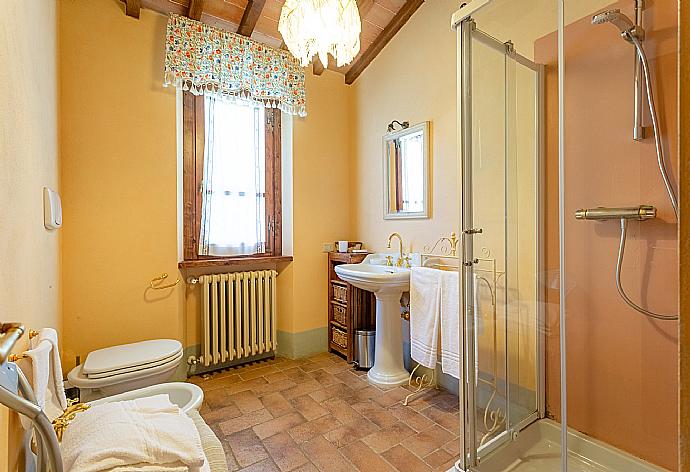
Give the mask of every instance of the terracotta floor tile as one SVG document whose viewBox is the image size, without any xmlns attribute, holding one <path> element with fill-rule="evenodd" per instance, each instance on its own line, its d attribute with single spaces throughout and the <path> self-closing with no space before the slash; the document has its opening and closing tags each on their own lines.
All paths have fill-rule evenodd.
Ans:
<svg viewBox="0 0 690 472">
<path fill-rule="evenodd" d="M 354 466 L 343 456 L 339 452 L 336 448 L 323 437 L 319 436 L 302 445 L 302 449 L 316 467 L 323 472 L 347 472 L 356 470 Z"/>
<path fill-rule="evenodd" d="M 324 437 L 336 447 L 339 448 L 375 432 L 379 430 L 380 428 L 366 418 L 362 418 L 362 419 L 339 427 L 325 434 Z"/>
<path fill-rule="evenodd" d="M 321 385 L 313 379 L 305 382 L 297 382 L 297 385 L 294 387 L 283 391 L 284 397 L 288 400 L 295 398 L 302 395 L 306 395 L 321 388 Z"/>
<path fill-rule="evenodd" d="M 396 468 L 399 472 L 418 472 L 429 471 L 432 469 L 420 459 L 404 447 L 400 445 L 396 445 L 381 455 Z"/>
<path fill-rule="evenodd" d="M 347 402 L 340 398 L 332 398 L 322 403 L 322 406 L 329 410 L 334 417 L 344 424 L 356 421 L 362 419 L 362 415 L 352 408 Z"/>
<path fill-rule="evenodd" d="M 215 409 L 210 409 L 202 413 L 202 416 L 207 423 L 218 423 L 223 421 L 241 416 L 242 412 L 234 405 L 230 405 L 221 408 Z"/>
<path fill-rule="evenodd" d="M 448 442 L 453 439 L 454 435 L 445 429 L 437 425 L 434 425 L 429 428 L 417 434 L 406 439 L 403 444 L 406 448 L 418 456 L 423 457 L 439 448 Z"/>
<path fill-rule="evenodd" d="M 443 450 L 444 450 L 453 456 L 457 456 L 460 455 L 460 442 L 459 437 L 455 439 L 448 442 L 442 446 Z"/>
<path fill-rule="evenodd" d="M 319 369 L 309 373 L 311 377 L 325 387 L 338 383 L 342 383 L 342 380 L 337 377 L 331 373 L 326 372 L 324 369 Z"/>
<path fill-rule="evenodd" d="M 280 470 L 273 461 L 269 457 L 260 462 L 251 465 L 247 467 L 240 470 L 240 472 L 280 472 Z"/>
<path fill-rule="evenodd" d="M 189 380 L 204 389 L 205 399 L 200 412 L 215 433 L 222 438 L 230 471 L 240 470 L 252 472 L 334 472 L 359 470 L 363 472 L 392 471 L 445 471 L 452 466 L 461 449 L 457 435 L 460 427 L 458 397 L 444 390 L 427 390 L 405 407 L 401 402 L 411 391 L 408 386 L 381 388 L 369 383 L 365 371 L 355 370 L 340 357 L 329 353 L 322 353 L 305 359 L 294 360 L 278 358 L 230 369 L 209 375 L 207 381 L 198 376 Z"/>
<path fill-rule="evenodd" d="M 460 435 L 460 422 L 461 420 L 459 414 L 455 414 L 444 411 L 437 406 L 432 406 L 421 411 L 420 413 L 434 422 L 447 429 L 456 435 Z"/>
<path fill-rule="evenodd" d="M 361 441 L 356 441 L 340 449 L 340 453 L 348 459 L 362 472 L 395 472 L 395 469 L 380 456 L 373 451 Z"/>
<path fill-rule="evenodd" d="M 410 392 L 400 386 L 395 388 L 387 391 L 383 394 L 373 399 L 376 403 L 386 408 L 404 400 L 409 393 Z"/>
<path fill-rule="evenodd" d="M 246 381 L 240 381 L 230 384 L 226 387 L 229 394 L 235 394 L 243 391 L 255 389 L 256 388 L 267 384 L 266 379 L 260 377 L 258 378 Z"/>
<path fill-rule="evenodd" d="M 296 387 L 297 383 L 290 379 L 286 379 L 270 383 L 266 383 L 253 387 L 252 391 L 259 397 L 276 392 L 280 392 Z"/>
<path fill-rule="evenodd" d="M 246 429 L 232 434 L 226 438 L 226 442 L 230 447 L 237 462 L 242 467 L 246 467 L 257 462 L 259 462 L 269 457 L 261 441 L 251 429 Z"/>
<path fill-rule="evenodd" d="M 427 455 L 423 459 L 429 466 L 435 469 L 445 464 L 455 458 L 452 455 L 442 449 L 437 449 L 437 450 Z"/>
<path fill-rule="evenodd" d="M 459 411 L 459 400 L 457 396 L 449 392 L 445 391 L 440 391 L 431 401 L 431 403 L 435 404 L 438 408 L 446 412 L 454 413 Z"/>
<path fill-rule="evenodd" d="M 369 435 L 362 439 L 363 442 L 373 449 L 376 453 L 381 453 L 402 442 L 415 433 L 410 427 L 399 421 L 391 426 Z"/>
<path fill-rule="evenodd" d="M 290 429 L 289 433 L 294 440 L 298 443 L 302 443 L 310 440 L 319 435 L 322 435 L 343 425 L 340 422 L 334 418 L 330 414 L 319 418 L 299 425 Z"/>
<path fill-rule="evenodd" d="M 329 411 L 318 403 L 311 397 L 308 395 L 304 395 L 293 399 L 290 402 L 291 406 L 302 414 L 302 415 L 306 420 L 310 421 L 320 417 L 326 415 Z"/>
<path fill-rule="evenodd" d="M 254 412 L 248 413 L 236 418 L 230 419 L 217 424 L 224 435 L 229 435 L 242 430 L 253 427 L 255 425 L 269 421 L 274 417 L 265 409 L 261 409 Z"/>
<path fill-rule="evenodd" d="M 220 408 L 234 404 L 228 399 L 231 395 L 227 387 L 215 389 L 209 391 L 205 391 L 204 396 L 204 403 L 214 410 Z"/>
<path fill-rule="evenodd" d="M 272 416 L 276 418 L 284 415 L 295 410 L 292 405 L 284 398 L 280 392 L 275 392 L 261 397 L 261 401 L 264 407 L 270 412 Z"/>
<path fill-rule="evenodd" d="M 293 470 L 295 471 L 292 472 L 318 472 L 318 469 L 313 463 L 309 462 L 308 463 Z"/>
<path fill-rule="evenodd" d="M 248 413 L 259 410 L 263 408 L 263 404 L 252 390 L 247 390 L 232 395 L 228 398 L 244 413 Z"/>
<path fill-rule="evenodd" d="M 407 406 L 405 406 L 401 403 L 398 403 L 387 409 L 400 420 L 418 432 L 419 432 L 433 425 L 435 423 L 431 419 L 411 409 Z"/>
<path fill-rule="evenodd" d="M 354 398 L 355 391 L 348 386 L 342 383 L 338 383 L 317 391 L 311 393 L 310 395 L 316 402 L 321 403 L 332 398 L 339 398 L 341 399 Z"/>
<path fill-rule="evenodd" d="M 282 432 L 264 440 L 264 446 L 273 459 L 277 466 L 284 472 L 290 471 L 294 469 L 309 463 L 309 461 L 288 433 Z"/>
<path fill-rule="evenodd" d="M 272 383 L 285 380 L 289 380 L 287 376 L 284 372 L 279 370 L 279 371 L 264 376 L 268 383 Z"/>
<path fill-rule="evenodd" d="M 264 376 L 268 374 L 279 372 L 278 368 L 271 365 L 267 365 L 257 368 L 239 373 L 240 378 L 245 381 Z"/>
<path fill-rule="evenodd" d="M 295 367 L 290 369 L 282 371 L 288 378 L 294 381 L 299 383 L 314 380 L 313 377 L 304 371 L 299 367 Z"/>
<path fill-rule="evenodd" d="M 260 439 L 264 439 L 279 433 L 285 432 L 293 427 L 305 422 L 305 420 L 298 412 L 294 412 L 258 425 L 254 426 L 253 430 Z"/>
<path fill-rule="evenodd" d="M 357 403 L 352 405 L 352 408 L 359 412 L 363 417 L 368 419 L 381 428 L 389 427 L 399 421 L 399 419 L 387 410 L 379 405 L 370 401 Z"/>
</svg>

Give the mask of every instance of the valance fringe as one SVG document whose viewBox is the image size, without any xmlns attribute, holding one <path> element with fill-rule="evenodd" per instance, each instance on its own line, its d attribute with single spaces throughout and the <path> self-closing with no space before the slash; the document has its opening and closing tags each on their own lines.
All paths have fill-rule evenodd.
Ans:
<svg viewBox="0 0 690 472">
<path fill-rule="evenodd" d="M 298 62 L 289 52 L 275 49 L 246 37 L 204 24 L 188 18 L 173 14 L 168 21 L 167 32 L 164 86 L 171 85 L 196 95 L 207 95 L 226 100 L 237 100 L 248 101 L 270 108 L 277 108 L 288 114 L 306 116 L 305 72 Z"/>
</svg>

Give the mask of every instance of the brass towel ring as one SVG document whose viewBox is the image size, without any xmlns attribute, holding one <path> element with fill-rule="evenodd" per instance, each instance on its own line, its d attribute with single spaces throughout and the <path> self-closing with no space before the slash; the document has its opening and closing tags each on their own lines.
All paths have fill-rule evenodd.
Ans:
<svg viewBox="0 0 690 472">
<path fill-rule="evenodd" d="M 168 273 L 164 273 L 157 277 L 153 278 L 150 282 L 150 288 L 156 290 L 162 290 L 174 287 L 180 283 L 179 277 L 174 283 L 166 285 L 160 285 L 160 283 L 168 277 Z"/>
</svg>

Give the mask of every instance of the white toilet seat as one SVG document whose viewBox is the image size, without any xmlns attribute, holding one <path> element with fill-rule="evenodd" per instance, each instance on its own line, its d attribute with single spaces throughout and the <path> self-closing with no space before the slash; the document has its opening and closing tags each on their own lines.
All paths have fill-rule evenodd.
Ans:
<svg viewBox="0 0 690 472">
<path fill-rule="evenodd" d="M 149 365 L 160 365 L 182 353 L 182 346 L 179 341 L 170 339 L 156 339 L 98 349 L 88 354 L 82 368 L 83 374 L 87 377 L 93 377 L 128 371 Z"/>
<path fill-rule="evenodd" d="M 89 379 L 104 379 L 127 373 L 141 371 L 172 363 L 178 364 L 183 355 L 182 350 L 169 358 L 163 360 L 145 364 L 133 366 L 113 371 L 96 374 L 86 374 L 85 377 Z M 84 373 L 84 369 L 82 367 L 82 374 Z"/>
<path fill-rule="evenodd" d="M 180 355 L 166 363 L 156 366 L 108 376 L 100 378 L 94 378 L 86 377 L 82 371 L 82 366 L 77 366 L 68 373 L 68 379 L 70 384 L 81 389 L 95 389 L 113 385 L 133 380 L 140 380 L 177 369 L 183 354 Z"/>
</svg>

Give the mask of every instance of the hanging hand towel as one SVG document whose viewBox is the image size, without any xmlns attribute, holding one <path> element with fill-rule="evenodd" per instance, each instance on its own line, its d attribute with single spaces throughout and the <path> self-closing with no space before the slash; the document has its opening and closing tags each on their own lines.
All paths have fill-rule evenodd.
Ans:
<svg viewBox="0 0 690 472">
<path fill-rule="evenodd" d="M 459 276 L 458 272 L 450 271 L 442 271 L 440 283 L 440 308 L 441 330 L 441 357 L 442 371 L 459 379 L 460 377 L 461 355 L 460 339 L 459 300 Z"/>
<path fill-rule="evenodd" d="M 34 347 L 44 341 L 48 341 L 52 347 L 50 359 L 51 359 L 51 367 L 50 371 L 51 375 L 48 386 L 55 400 L 64 411 L 67 407 L 67 401 L 64 386 L 64 382 L 61 363 L 60 354 L 58 346 L 58 336 L 56 330 L 52 328 L 44 328 L 39 331 L 38 336 L 31 341 Z"/>
<path fill-rule="evenodd" d="M 440 278 L 442 271 L 423 267 L 412 267 L 410 281 L 410 322 L 411 358 L 427 368 L 434 369 L 437 361 L 439 319 L 440 287 Z"/>
</svg>

